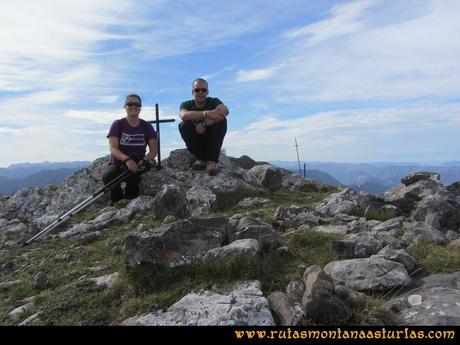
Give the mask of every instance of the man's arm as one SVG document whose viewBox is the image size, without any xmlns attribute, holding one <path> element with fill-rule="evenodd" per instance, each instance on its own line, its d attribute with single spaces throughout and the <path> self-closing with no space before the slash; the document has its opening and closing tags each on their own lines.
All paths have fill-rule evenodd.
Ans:
<svg viewBox="0 0 460 345">
<path fill-rule="evenodd" d="M 183 108 L 180 112 L 180 116 L 182 120 L 186 121 L 193 120 L 205 120 L 203 119 L 205 118 L 204 111 L 195 111 L 184 109 Z"/>
<path fill-rule="evenodd" d="M 229 110 L 224 104 L 220 104 L 214 109 L 206 112 L 206 121 L 207 125 L 212 125 L 219 122 L 223 121 L 225 117 L 229 115 Z"/>
</svg>

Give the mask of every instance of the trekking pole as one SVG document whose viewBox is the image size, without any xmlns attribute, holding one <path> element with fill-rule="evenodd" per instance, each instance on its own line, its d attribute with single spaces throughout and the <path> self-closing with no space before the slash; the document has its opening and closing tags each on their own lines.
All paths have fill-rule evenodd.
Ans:
<svg viewBox="0 0 460 345">
<path fill-rule="evenodd" d="M 61 224 L 68 220 L 74 215 L 95 201 L 99 198 L 108 190 L 112 189 L 116 185 L 124 180 L 133 173 L 127 169 L 121 174 L 100 189 L 84 200 L 67 212 L 60 216 L 53 222 L 46 227 L 41 231 L 26 241 L 24 242 L 23 246 L 27 245 L 31 243 L 35 240 L 40 238 Z"/>
</svg>

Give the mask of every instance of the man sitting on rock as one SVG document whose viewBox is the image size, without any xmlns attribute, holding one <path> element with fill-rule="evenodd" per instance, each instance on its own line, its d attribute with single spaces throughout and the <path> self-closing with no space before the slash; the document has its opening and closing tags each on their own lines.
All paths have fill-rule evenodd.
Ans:
<svg viewBox="0 0 460 345">
<path fill-rule="evenodd" d="M 180 105 L 180 116 L 182 121 L 179 125 L 179 130 L 189 152 L 195 156 L 197 160 L 192 164 L 192 169 L 197 170 L 201 170 L 206 168 L 209 175 L 216 175 L 218 171 L 217 164 L 222 145 L 227 129 L 227 122 L 226 117 L 229 113 L 228 108 L 217 98 L 207 97 L 209 91 L 207 81 L 199 77 L 192 84 L 192 94 L 195 99 L 184 102 Z"/>
</svg>

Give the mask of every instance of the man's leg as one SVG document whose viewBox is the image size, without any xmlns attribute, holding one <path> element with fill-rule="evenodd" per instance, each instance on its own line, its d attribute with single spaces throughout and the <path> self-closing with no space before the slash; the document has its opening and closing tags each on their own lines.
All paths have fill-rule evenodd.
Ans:
<svg viewBox="0 0 460 345">
<path fill-rule="evenodd" d="M 207 141 L 205 155 L 205 160 L 208 161 L 218 162 L 220 152 L 227 129 L 227 122 L 225 118 L 223 121 L 211 126 L 206 129 L 206 137 Z"/>
<path fill-rule="evenodd" d="M 123 170 L 122 171 L 121 166 L 120 166 L 116 164 L 111 164 L 104 168 L 103 175 L 103 181 L 104 185 L 106 185 L 115 178 L 121 174 Z M 110 190 L 110 198 L 112 202 L 116 202 L 122 199 L 123 197 L 123 192 L 119 183 Z"/>
<path fill-rule="evenodd" d="M 199 160 L 205 160 L 204 139 L 204 135 L 198 135 L 195 130 L 195 126 L 193 125 L 192 121 L 182 121 L 179 125 L 179 130 L 189 152 L 195 156 Z"/>
</svg>

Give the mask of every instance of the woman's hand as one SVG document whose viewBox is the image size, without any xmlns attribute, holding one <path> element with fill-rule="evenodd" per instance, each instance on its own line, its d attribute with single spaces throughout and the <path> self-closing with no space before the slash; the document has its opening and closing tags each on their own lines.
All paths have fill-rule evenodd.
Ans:
<svg viewBox="0 0 460 345">
<path fill-rule="evenodd" d="M 125 163 L 128 169 L 134 173 L 141 171 L 137 164 L 133 159 L 130 159 L 125 162 Z"/>
</svg>

